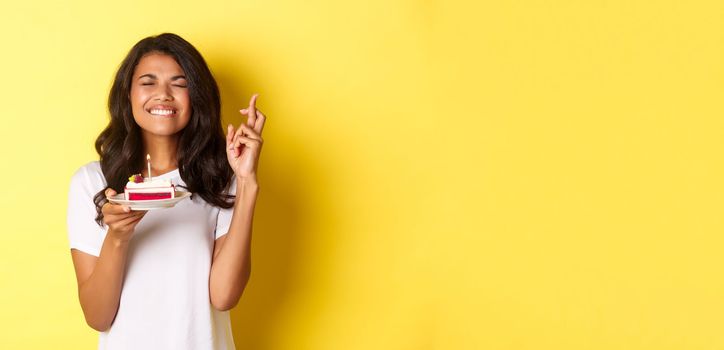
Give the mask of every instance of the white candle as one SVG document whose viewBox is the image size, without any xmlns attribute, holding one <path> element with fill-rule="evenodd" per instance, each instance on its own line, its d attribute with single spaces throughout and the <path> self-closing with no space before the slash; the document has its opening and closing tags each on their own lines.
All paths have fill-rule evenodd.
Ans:
<svg viewBox="0 0 724 350">
<path fill-rule="evenodd" d="M 148 180 L 150 181 L 152 180 L 151 171 L 150 158 L 150 154 L 147 154 L 147 158 L 148 174 Z"/>
</svg>

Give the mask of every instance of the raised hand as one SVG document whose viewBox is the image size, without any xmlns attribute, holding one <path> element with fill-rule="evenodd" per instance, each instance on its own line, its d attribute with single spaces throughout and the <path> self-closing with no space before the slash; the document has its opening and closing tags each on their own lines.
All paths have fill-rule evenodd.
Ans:
<svg viewBox="0 0 724 350">
<path fill-rule="evenodd" d="M 256 108 L 256 101 L 259 95 L 255 93 L 251 98 L 249 106 L 250 107 L 240 110 L 240 114 L 248 116 L 247 123 L 242 123 L 236 131 L 231 123 L 228 125 L 226 141 L 227 149 L 227 158 L 238 180 L 249 181 L 256 181 L 256 175 L 259 157 L 263 143 L 261 135 L 266 118 L 264 114 Z"/>
</svg>

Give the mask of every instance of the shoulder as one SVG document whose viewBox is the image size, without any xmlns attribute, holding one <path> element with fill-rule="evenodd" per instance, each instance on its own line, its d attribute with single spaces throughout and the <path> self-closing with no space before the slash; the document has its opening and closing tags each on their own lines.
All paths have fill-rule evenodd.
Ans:
<svg viewBox="0 0 724 350">
<path fill-rule="evenodd" d="M 84 165 L 77 169 L 71 178 L 71 187 L 73 188 L 96 189 L 100 190 L 107 185 L 101 169 L 99 161 L 93 161 Z"/>
</svg>

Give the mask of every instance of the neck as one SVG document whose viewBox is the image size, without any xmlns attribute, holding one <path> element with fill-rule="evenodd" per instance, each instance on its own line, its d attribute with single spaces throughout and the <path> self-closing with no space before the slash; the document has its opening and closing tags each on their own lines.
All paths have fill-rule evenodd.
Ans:
<svg viewBox="0 0 724 350">
<path fill-rule="evenodd" d="M 177 168 L 177 155 L 178 137 L 177 135 L 169 136 L 150 135 L 145 132 L 143 136 L 144 148 L 144 165 L 142 173 L 147 177 L 148 175 L 148 169 L 145 154 L 150 154 L 151 170 L 151 175 L 158 175 L 166 173 Z"/>
</svg>

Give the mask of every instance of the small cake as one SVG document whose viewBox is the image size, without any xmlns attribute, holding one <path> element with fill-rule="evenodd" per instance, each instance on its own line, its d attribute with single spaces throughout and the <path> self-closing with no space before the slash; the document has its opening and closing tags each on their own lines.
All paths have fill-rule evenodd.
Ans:
<svg viewBox="0 0 724 350">
<path fill-rule="evenodd" d="M 124 192 L 126 200 L 154 200 L 174 198 L 175 192 L 175 187 L 169 180 L 152 180 L 144 179 L 140 173 L 129 177 L 129 181 L 126 186 Z"/>
</svg>

